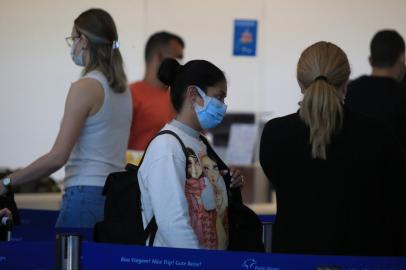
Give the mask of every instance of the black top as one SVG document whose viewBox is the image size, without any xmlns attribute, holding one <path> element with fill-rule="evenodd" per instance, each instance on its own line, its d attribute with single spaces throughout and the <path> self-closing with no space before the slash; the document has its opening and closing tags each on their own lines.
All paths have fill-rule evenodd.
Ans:
<svg viewBox="0 0 406 270">
<path fill-rule="evenodd" d="M 361 77 L 353 81 L 349 84 L 345 101 L 346 105 L 354 111 L 362 113 L 383 123 L 391 127 L 395 133 L 400 139 L 404 147 L 406 147 L 406 89 L 405 85 L 399 83 L 393 79 L 388 77 L 362 76 Z"/>
<path fill-rule="evenodd" d="M 345 108 L 343 129 L 333 139 L 327 150 L 327 160 L 312 159 L 309 141 L 309 129 L 300 118 L 298 113 L 271 120 L 266 125 L 262 135 L 260 149 L 260 162 L 265 173 L 275 187 L 277 198 L 277 216 L 273 233 L 273 251 L 283 253 L 348 255 L 397 255 L 401 252 L 398 246 L 401 231 L 405 231 L 404 215 L 406 206 L 405 186 L 406 176 L 405 157 L 401 146 L 390 130 L 369 120 L 363 116 Z"/>
</svg>

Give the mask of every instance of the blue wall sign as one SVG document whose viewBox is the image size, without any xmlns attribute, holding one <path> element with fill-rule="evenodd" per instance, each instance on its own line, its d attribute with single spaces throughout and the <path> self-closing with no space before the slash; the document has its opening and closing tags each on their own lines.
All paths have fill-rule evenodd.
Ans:
<svg viewBox="0 0 406 270">
<path fill-rule="evenodd" d="M 257 32 L 257 27 L 258 23 L 257 20 L 234 20 L 234 41 L 233 56 L 256 56 Z"/>
</svg>

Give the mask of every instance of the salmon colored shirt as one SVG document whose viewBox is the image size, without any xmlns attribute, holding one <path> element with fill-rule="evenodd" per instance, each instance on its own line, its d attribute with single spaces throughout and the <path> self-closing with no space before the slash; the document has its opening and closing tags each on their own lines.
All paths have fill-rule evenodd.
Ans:
<svg viewBox="0 0 406 270">
<path fill-rule="evenodd" d="M 165 124 L 170 122 L 176 115 L 170 100 L 170 91 L 166 88 L 161 88 L 150 85 L 142 81 L 131 84 L 129 87 L 132 95 L 133 111 L 133 115 L 128 148 L 132 150 L 144 151 L 148 143 L 156 133 L 160 131 Z"/>
</svg>

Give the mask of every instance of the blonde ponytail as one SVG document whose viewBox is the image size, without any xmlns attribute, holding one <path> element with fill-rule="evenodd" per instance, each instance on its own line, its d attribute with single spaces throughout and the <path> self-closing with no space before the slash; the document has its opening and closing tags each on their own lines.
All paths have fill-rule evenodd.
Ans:
<svg viewBox="0 0 406 270">
<path fill-rule="evenodd" d="M 303 52 L 298 64 L 297 76 L 304 92 L 304 96 L 300 106 L 299 114 L 302 119 L 310 129 L 310 134 L 311 154 L 313 158 L 327 159 L 326 149 L 335 133 L 339 132 L 342 127 L 344 115 L 343 110 L 342 103 L 345 85 L 348 80 L 350 72 L 349 64 L 346 55 L 340 48 L 333 44 L 325 42 L 320 42 L 311 46 Z"/>
</svg>

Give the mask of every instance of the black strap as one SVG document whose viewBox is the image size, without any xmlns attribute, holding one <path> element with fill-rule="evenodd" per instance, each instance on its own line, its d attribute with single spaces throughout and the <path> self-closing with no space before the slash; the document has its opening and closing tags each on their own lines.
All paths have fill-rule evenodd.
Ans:
<svg viewBox="0 0 406 270">
<path fill-rule="evenodd" d="M 153 244 L 158 228 L 155 217 L 154 215 L 153 217 L 148 224 L 145 230 L 144 229 L 145 241 L 149 238 L 149 241 L 148 246 L 153 246 Z M 140 161 L 138 166 L 140 167 L 144 159 L 145 155 L 146 152 L 151 142 L 157 137 L 164 134 L 169 134 L 173 136 L 177 139 L 181 146 L 186 158 L 186 165 L 187 163 L 187 153 L 185 144 L 183 142 L 179 136 L 174 132 L 170 130 L 162 130 L 152 138 L 148 144 L 144 153 Z M 185 164 L 185 170 L 187 173 L 187 167 Z"/>
<path fill-rule="evenodd" d="M 158 133 L 150 140 L 138 165 L 139 168 L 144 160 L 145 154 L 149 146 L 154 139 L 159 136 L 165 134 L 169 134 L 175 137 L 179 142 L 185 155 L 187 161 L 187 153 L 185 144 L 183 142 L 179 136 L 174 132 L 170 130 L 163 130 Z"/>
<path fill-rule="evenodd" d="M 158 228 L 156 222 L 155 218 L 154 216 L 148 224 L 144 232 L 145 232 L 145 242 L 149 236 L 149 241 L 148 246 L 153 246 L 153 244 L 156 234 Z"/>
</svg>

